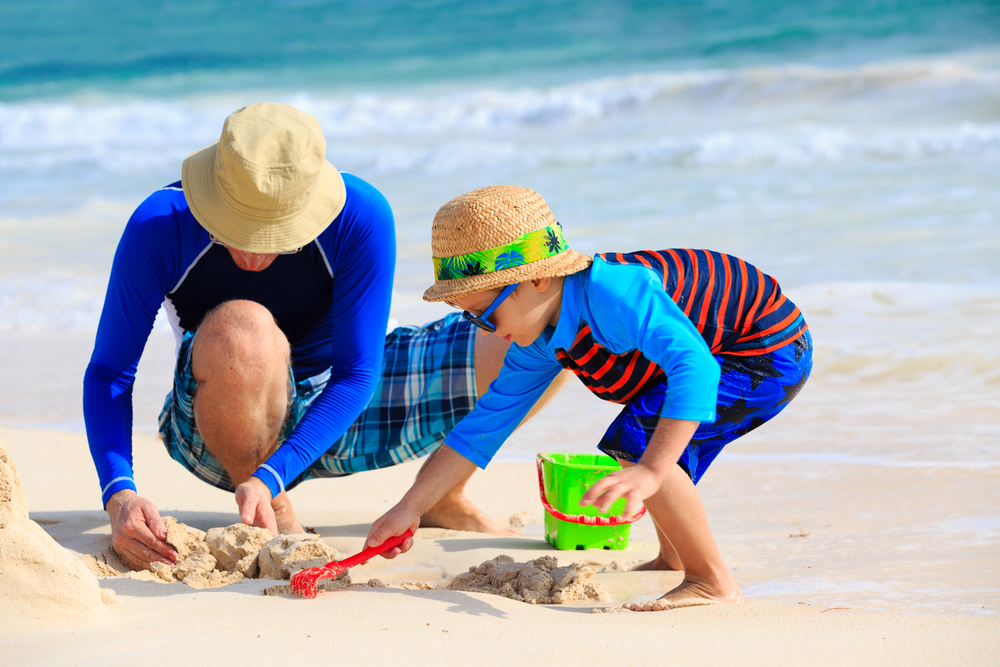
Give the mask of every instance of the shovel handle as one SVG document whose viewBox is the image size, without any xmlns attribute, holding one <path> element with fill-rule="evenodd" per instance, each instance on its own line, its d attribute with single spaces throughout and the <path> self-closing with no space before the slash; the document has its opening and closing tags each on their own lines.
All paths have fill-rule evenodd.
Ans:
<svg viewBox="0 0 1000 667">
<path fill-rule="evenodd" d="M 412 531 L 408 529 L 401 535 L 389 538 L 381 544 L 377 546 L 367 548 L 359 553 L 340 561 L 335 561 L 327 566 L 335 565 L 343 570 L 366 562 L 373 557 L 391 549 L 397 546 L 407 539 L 413 536 Z"/>
</svg>

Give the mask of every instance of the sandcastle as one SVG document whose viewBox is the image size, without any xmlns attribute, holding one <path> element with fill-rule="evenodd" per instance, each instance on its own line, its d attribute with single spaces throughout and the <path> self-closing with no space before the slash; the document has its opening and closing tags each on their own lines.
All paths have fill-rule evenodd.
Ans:
<svg viewBox="0 0 1000 667">
<path fill-rule="evenodd" d="M 83 561 L 95 576 L 122 577 L 165 583 L 181 582 L 195 589 L 215 588 L 228 585 L 244 579 L 268 579 L 287 580 L 296 572 L 302 569 L 322 566 L 338 557 L 337 550 L 323 542 L 318 536 L 305 534 L 273 536 L 265 529 L 236 524 L 222 528 L 213 528 L 206 532 L 179 522 L 174 517 L 164 516 L 163 520 L 167 528 L 167 542 L 179 553 L 174 567 L 154 562 L 150 571 L 134 571 L 120 559 L 110 546 L 95 556 L 84 556 Z M 336 580 L 340 586 L 350 584 L 349 574 L 345 572 Z"/>
<path fill-rule="evenodd" d="M 556 558 L 545 556 L 523 563 L 516 563 L 510 556 L 502 555 L 474 567 L 459 575 L 448 585 L 448 589 L 493 594 L 532 604 L 560 604 L 577 600 L 596 601 L 607 599 L 608 591 L 603 585 L 593 580 L 594 568 L 578 563 L 560 567 Z"/>
<path fill-rule="evenodd" d="M 79 559 L 58 544 L 36 523 L 28 518 L 28 500 L 22 488 L 14 465 L 7 452 L 5 444 L 0 438 L 0 625 L 6 630 L 35 626 L 59 618 L 74 620 L 100 619 L 108 615 L 97 579 Z M 104 594 L 110 596 L 114 593 L 109 591 Z"/>
</svg>

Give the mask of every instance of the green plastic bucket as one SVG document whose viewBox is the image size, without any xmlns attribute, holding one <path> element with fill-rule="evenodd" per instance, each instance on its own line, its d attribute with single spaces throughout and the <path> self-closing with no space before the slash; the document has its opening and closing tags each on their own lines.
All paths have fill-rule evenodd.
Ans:
<svg viewBox="0 0 1000 667">
<path fill-rule="evenodd" d="M 606 455 L 562 453 L 539 453 L 537 459 L 541 499 L 545 510 L 544 524 L 546 541 L 559 550 L 574 550 L 595 549 L 618 550 L 628 547 L 631 523 L 644 515 L 645 508 L 632 517 L 619 517 L 626 504 L 624 497 L 615 502 L 607 513 L 601 513 L 593 506 L 582 507 L 578 502 L 593 483 L 621 467 L 616 460 Z M 593 523 L 603 523 L 609 525 L 590 525 Z"/>
</svg>

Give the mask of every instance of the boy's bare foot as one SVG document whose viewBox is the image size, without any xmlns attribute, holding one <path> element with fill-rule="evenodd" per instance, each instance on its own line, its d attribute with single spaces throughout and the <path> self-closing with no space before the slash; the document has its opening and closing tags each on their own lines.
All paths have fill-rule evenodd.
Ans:
<svg viewBox="0 0 1000 667">
<path fill-rule="evenodd" d="M 624 604 L 624 608 L 634 611 L 661 611 L 685 607 L 721 604 L 734 604 L 742 601 L 743 597 L 738 587 L 734 584 L 731 588 L 713 587 L 685 580 L 682 584 L 656 600 L 640 603 Z"/>
<path fill-rule="evenodd" d="M 505 536 L 518 535 L 516 531 L 500 527 L 469 501 L 464 493 L 450 493 L 445 496 L 433 507 L 421 516 L 420 527 L 435 527 Z"/>
<path fill-rule="evenodd" d="M 683 566 L 679 558 L 675 557 L 672 559 L 666 559 L 661 556 L 657 556 L 654 560 L 644 563 L 632 568 L 633 571 L 651 571 L 655 570 L 670 571 L 683 571 Z"/>
</svg>

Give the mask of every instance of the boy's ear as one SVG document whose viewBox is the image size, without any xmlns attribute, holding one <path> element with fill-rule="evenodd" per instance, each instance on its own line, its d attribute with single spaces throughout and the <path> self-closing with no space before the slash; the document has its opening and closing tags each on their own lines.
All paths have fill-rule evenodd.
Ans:
<svg viewBox="0 0 1000 667">
<path fill-rule="evenodd" d="M 541 293 L 547 290 L 551 282 L 552 278 L 547 276 L 545 277 L 532 279 L 532 283 L 537 292 Z"/>
</svg>

